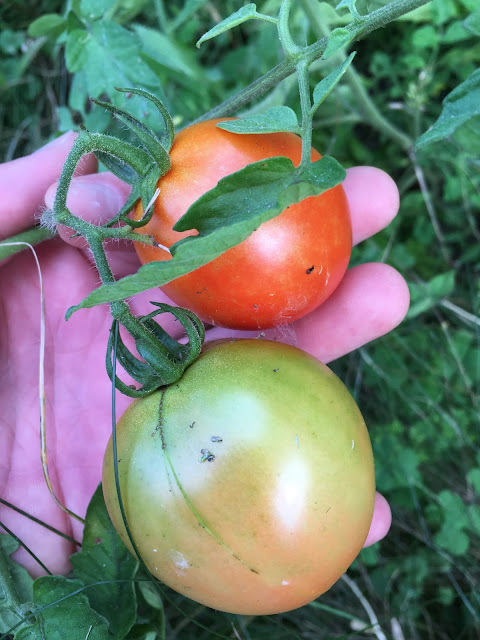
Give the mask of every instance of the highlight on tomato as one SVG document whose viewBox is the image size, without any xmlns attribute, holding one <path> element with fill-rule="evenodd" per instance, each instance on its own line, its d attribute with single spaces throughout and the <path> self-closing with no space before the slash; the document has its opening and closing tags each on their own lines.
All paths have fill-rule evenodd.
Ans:
<svg viewBox="0 0 480 640">
<path fill-rule="evenodd" d="M 206 323 L 237 329 L 258 330 L 290 323 L 311 312 L 331 295 L 343 278 L 351 255 L 352 235 L 349 207 L 343 187 L 339 185 L 318 196 L 313 196 L 289 207 L 278 216 L 264 223 L 245 240 L 206 265 L 163 286 L 162 290 L 178 305 L 192 310 Z M 216 186 L 220 179 L 237 171 L 252 163 L 276 156 L 287 156 L 298 167 L 301 157 L 301 139 L 292 133 L 236 134 L 218 128 L 216 124 L 224 119 L 199 122 L 179 132 L 171 149 L 171 169 L 158 183 L 160 190 L 151 221 L 137 231 L 143 234 L 152 235 L 159 244 L 169 247 L 183 237 L 195 234 L 194 230 L 180 233 L 172 230 L 174 225 L 200 196 Z M 136 251 L 142 263 L 171 259 L 167 251 L 135 242 Z M 142 218 L 143 210 L 140 202 L 133 213 L 135 220 Z M 312 148 L 312 161 L 320 159 L 321 155 Z"/>
<path fill-rule="evenodd" d="M 152 575 L 187 597 L 218 610 L 247 615 L 272 614 L 294 609 L 311 601 L 330 588 L 352 563 L 366 540 L 373 514 L 375 489 L 372 449 L 366 427 L 357 405 L 344 385 L 329 368 L 302 350 L 280 343 L 253 339 L 225 341 L 209 344 L 178 382 L 132 403 L 117 424 L 117 454 L 120 492 L 131 536 Z M 133 549 L 120 512 L 115 480 L 111 439 L 104 457 L 103 487 L 107 508 L 117 531 L 133 554 Z"/>
</svg>

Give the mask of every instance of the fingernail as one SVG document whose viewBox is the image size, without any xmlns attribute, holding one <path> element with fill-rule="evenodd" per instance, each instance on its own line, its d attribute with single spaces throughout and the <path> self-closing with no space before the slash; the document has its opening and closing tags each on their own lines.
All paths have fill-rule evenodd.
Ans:
<svg viewBox="0 0 480 640">
<path fill-rule="evenodd" d="M 125 201 L 125 197 L 123 193 L 107 182 L 92 182 L 91 179 L 83 179 L 80 177 L 72 181 L 68 195 L 67 202 L 73 213 L 77 213 L 95 223 L 99 223 L 111 217 L 120 210 Z M 102 179 L 99 175 L 95 179 Z"/>
</svg>

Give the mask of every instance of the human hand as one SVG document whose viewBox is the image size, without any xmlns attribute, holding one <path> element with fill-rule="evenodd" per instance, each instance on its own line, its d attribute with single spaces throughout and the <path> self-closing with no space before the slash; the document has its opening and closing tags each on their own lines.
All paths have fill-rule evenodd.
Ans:
<svg viewBox="0 0 480 640">
<path fill-rule="evenodd" d="M 46 340 L 45 383 L 48 459 L 51 478 L 57 495 L 72 511 L 82 516 L 101 477 L 102 458 L 111 429 L 111 383 L 105 371 L 105 351 L 111 319 L 107 306 L 79 311 L 66 323 L 64 317 L 67 308 L 82 299 L 100 283 L 83 238 L 71 238 L 68 229 L 60 229 L 60 237 L 37 247 L 44 281 L 46 313 Z M 41 469 L 38 411 L 39 286 L 35 264 L 30 252 L 23 252 L 0 264 L 0 307 L 3 322 L 0 337 L 0 401 L 3 411 L 0 420 L 0 493 L 5 499 L 77 539 L 81 539 L 81 525 L 59 509 L 48 492 Z M 308 316 L 290 326 L 264 332 L 266 337 L 294 344 L 325 362 L 335 359 L 390 331 L 403 319 L 408 307 L 408 290 L 405 282 L 395 270 L 384 264 L 365 264 L 349 270 L 341 284 L 328 301 Z M 31 226 L 47 188 L 58 176 L 74 137 L 69 133 L 53 145 L 25 158 L 0 166 L 0 186 L 3 196 L 0 206 L 0 240 Z M 358 167 L 349 171 L 344 185 L 351 207 L 354 242 L 358 243 L 387 225 L 398 211 L 398 193 L 393 181 L 384 173 L 374 168 Z M 128 186 L 110 174 L 95 174 L 96 162 L 90 155 L 83 159 L 69 192 L 68 204 L 73 213 L 98 224 L 114 216 L 128 195 Z M 34 550 L 53 573 L 65 573 L 69 568 L 69 556 L 74 550 L 70 543 L 9 509 L 0 508 L 0 519 Z M 109 261 L 117 279 L 137 270 L 139 263 L 131 245 L 112 243 L 108 248 Z M 374 516 L 366 545 L 374 543 L 387 533 L 391 521 L 390 510 L 384 498 L 377 494 Z M 135 314 L 149 312 L 149 299 L 168 301 L 159 290 L 153 295 L 151 291 L 136 296 L 131 305 Z M 214 328 L 207 331 L 207 339 L 258 334 Z M 35 576 L 42 572 L 32 558 L 20 549 L 17 559 Z M 167 319 L 161 322 L 175 337 L 179 337 L 177 323 Z M 56 185 L 51 185 L 44 200 L 49 208 L 53 203 Z M 131 399 L 118 395 L 118 415 L 126 408 Z"/>
</svg>

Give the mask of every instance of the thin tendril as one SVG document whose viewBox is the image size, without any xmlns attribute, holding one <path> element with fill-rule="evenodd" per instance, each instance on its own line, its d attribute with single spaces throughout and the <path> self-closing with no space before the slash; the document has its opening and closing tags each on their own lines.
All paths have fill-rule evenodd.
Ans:
<svg viewBox="0 0 480 640">
<path fill-rule="evenodd" d="M 15 242 L 11 246 L 20 245 L 26 246 L 31 249 L 35 259 L 39 276 L 41 308 L 40 329 L 39 368 L 39 389 L 40 411 L 40 428 L 41 450 L 41 462 L 44 476 L 47 487 L 51 495 L 55 502 L 63 511 L 83 524 L 84 520 L 61 503 L 55 494 L 48 470 L 47 456 L 45 404 L 44 364 L 45 356 L 45 303 L 43 281 L 41 270 L 37 254 L 34 248 L 31 244 L 24 242 Z"/>
<path fill-rule="evenodd" d="M 143 569 L 150 578 L 150 583 L 159 591 L 160 595 L 164 598 L 180 613 L 200 628 L 208 632 L 212 635 L 223 639 L 228 640 L 228 637 L 210 629 L 202 624 L 193 619 L 180 609 L 162 588 L 158 581 L 152 574 L 146 565 L 135 543 L 131 532 L 129 528 L 127 518 L 122 499 L 118 469 L 117 443 L 116 432 L 116 402 L 115 395 L 116 389 L 115 385 L 116 367 L 116 354 L 119 329 L 117 320 L 114 320 L 112 327 L 114 342 L 113 348 L 112 379 L 112 443 L 115 481 L 118 502 L 124 525 L 130 542 L 139 562 Z"/>
<path fill-rule="evenodd" d="M 73 537 L 69 536 L 58 529 L 52 526 L 37 518 L 31 514 L 17 507 L 4 499 L 0 498 L 0 503 L 26 517 L 36 523 L 49 530 L 72 543 L 77 546 L 81 547 L 82 546 L 81 542 L 77 541 Z"/>
<path fill-rule="evenodd" d="M 51 571 L 47 567 L 23 541 L 15 534 L 0 520 L 0 527 L 20 545 L 20 546 L 24 548 L 27 552 L 40 566 L 48 575 L 53 575 Z"/>
</svg>

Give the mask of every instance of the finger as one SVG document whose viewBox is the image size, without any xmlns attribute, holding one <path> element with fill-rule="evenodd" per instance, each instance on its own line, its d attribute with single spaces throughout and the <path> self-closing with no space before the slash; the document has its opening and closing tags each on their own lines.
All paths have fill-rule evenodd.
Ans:
<svg viewBox="0 0 480 640">
<path fill-rule="evenodd" d="M 397 214 L 399 207 L 399 195 L 397 186 L 390 176 L 383 171 L 374 167 L 358 166 L 347 170 L 347 176 L 343 184 L 350 206 L 352 225 L 353 244 L 355 245 L 386 227 Z"/>
<path fill-rule="evenodd" d="M 367 547 L 377 542 L 386 536 L 390 528 L 392 520 L 392 516 L 389 504 L 383 496 L 377 492 L 375 499 L 374 513 L 369 533 L 363 547 Z"/>
<path fill-rule="evenodd" d="M 130 192 L 131 187 L 109 172 L 81 176 L 72 180 L 67 197 L 67 206 L 73 214 L 95 225 L 100 225 L 112 219 L 123 206 Z M 130 242 L 120 242 L 111 240 L 105 243 L 105 247 L 108 253 L 111 268 L 117 279 L 136 271 L 140 264 Z M 92 262 L 92 257 L 89 251 L 87 243 L 83 237 L 76 236 L 71 228 L 59 226 L 58 231 L 61 238 L 68 244 L 83 251 L 88 259 Z M 53 183 L 45 193 L 45 206 L 50 209 L 53 205 L 58 183 Z"/>
<path fill-rule="evenodd" d="M 2 195 L 0 202 L 0 239 L 4 239 L 29 228 L 35 224 L 35 216 L 38 215 L 43 205 L 44 194 L 49 185 L 59 177 L 65 161 L 70 151 L 76 136 L 73 132 L 68 132 L 32 154 L 0 165 L 0 191 Z M 95 157 L 90 154 L 83 157 L 76 170 L 77 175 L 85 174 L 96 171 L 97 165 Z"/>
<path fill-rule="evenodd" d="M 328 362 L 340 357 L 389 332 L 399 324 L 407 313 L 409 302 L 409 292 L 406 282 L 398 272 L 388 265 L 377 263 L 369 263 L 352 268 L 348 271 L 338 288 L 327 301 L 307 316 L 292 324 L 263 332 L 263 336 L 268 339 L 281 341 L 301 348 L 324 362 Z M 213 328 L 208 331 L 208 340 L 230 337 L 258 337 L 259 332 L 235 332 L 227 329 Z"/>
</svg>

